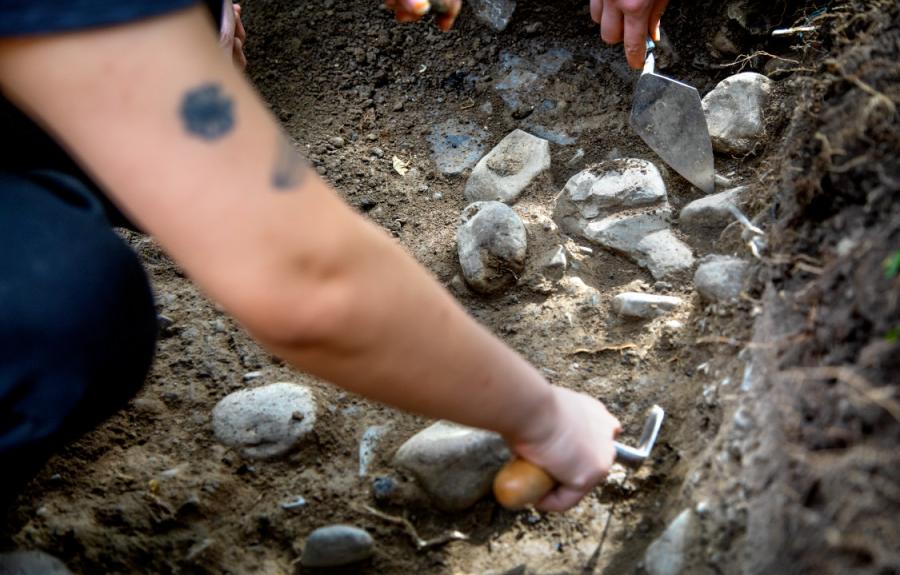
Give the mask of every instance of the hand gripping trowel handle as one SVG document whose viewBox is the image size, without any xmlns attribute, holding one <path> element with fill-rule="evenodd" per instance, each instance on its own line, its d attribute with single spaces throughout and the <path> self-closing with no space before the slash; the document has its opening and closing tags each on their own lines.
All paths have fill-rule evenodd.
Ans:
<svg viewBox="0 0 900 575">
<path fill-rule="evenodd" d="M 556 486 L 557 482 L 542 469 L 523 459 L 515 458 L 506 464 L 495 477 L 493 487 L 495 498 L 507 509 L 520 509 L 537 503 Z M 637 447 L 630 447 L 614 441 L 616 460 L 622 464 L 636 469 L 642 465 L 649 455 L 656 441 L 664 416 L 664 410 L 655 404 L 650 411 Z"/>
</svg>

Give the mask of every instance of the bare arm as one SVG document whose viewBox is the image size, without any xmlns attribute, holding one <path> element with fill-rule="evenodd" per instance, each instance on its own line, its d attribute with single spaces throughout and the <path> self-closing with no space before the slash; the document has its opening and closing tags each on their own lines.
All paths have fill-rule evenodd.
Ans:
<svg viewBox="0 0 900 575">
<path fill-rule="evenodd" d="M 600 480 L 613 459 L 611 439 L 618 424 L 597 401 L 550 386 L 529 364 L 466 315 L 456 302 L 386 234 L 347 207 L 300 159 L 248 83 L 218 52 L 215 34 L 200 7 L 117 28 L 0 42 L 0 80 L 5 93 L 55 134 L 128 215 L 154 236 L 200 287 L 243 324 L 263 344 L 298 367 L 360 394 L 410 411 L 498 431 L 522 454 L 543 466 L 565 484 L 544 506 L 555 509 L 568 507 Z"/>
</svg>

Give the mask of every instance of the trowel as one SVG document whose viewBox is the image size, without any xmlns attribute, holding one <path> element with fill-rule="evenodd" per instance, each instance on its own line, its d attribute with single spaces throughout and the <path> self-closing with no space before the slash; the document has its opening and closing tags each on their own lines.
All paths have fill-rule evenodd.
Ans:
<svg viewBox="0 0 900 575">
<path fill-rule="evenodd" d="M 648 39 L 644 69 L 636 85 L 630 121 L 631 126 L 650 148 L 683 177 L 707 194 L 714 193 L 714 161 L 711 141 L 698 89 L 673 79 L 655 73 L 654 42 Z"/>
<path fill-rule="evenodd" d="M 493 484 L 494 496 L 500 504 L 509 509 L 520 509 L 537 503 L 556 486 L 556 481 L 542 469 L 523 459 L 516 458 L 505 464 L 495 477 Z M 624 465 L 635 469 L 640 467 L 649 456 L 655 443 L 664 419 L 664 409 L 655 404 L 649 411 L 637 448 L 614 442 L 616 461 Z"/>
</svg>

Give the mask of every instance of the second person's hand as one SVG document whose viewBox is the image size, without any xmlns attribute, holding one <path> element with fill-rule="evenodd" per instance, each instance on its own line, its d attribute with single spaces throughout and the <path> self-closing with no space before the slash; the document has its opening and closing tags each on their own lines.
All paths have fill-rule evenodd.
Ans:
<svg viewBox="0 0 900 575">
<path fill-rule="evenodd" d="M 417 21 L 430 12 L 435 14 L 438 27 L 447 32 L 453 25 L 462 7 L 462 0 L 385 0 L 385 6 L 393 11 L 398 22 L 410 22 Z"/>
<path fill-rule="evenodd" d="M 623 42 L 626 56 L 629 64 L 632 68 L 639 69 L 643 67 L 646 51 L 646 41 L 649 36 L 655 41 L 660 40 L 659 24 L 669 0 L 591 0 L 590 6 L 592 19 L 601 26 L 601 37 L 607 44 L 617 44 Z"/>
</svg>

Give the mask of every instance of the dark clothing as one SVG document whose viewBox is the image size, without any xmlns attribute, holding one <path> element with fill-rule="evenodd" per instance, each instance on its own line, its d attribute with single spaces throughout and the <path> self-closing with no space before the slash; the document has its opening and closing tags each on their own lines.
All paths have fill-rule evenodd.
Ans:
<svg viewBox="0 0 900 575">
<path fill-rule="evenodd" d="M 87 430 L 118 409 L 140 388 L 152 359 L 156 334 L 156 315 L 148 282 L 137 257 L 113 231 L 101 203 L 88 187 L 71 175 L 53 171 L 34 171 L 27 174 L 0 173 L 0 470 L 0 488 L 6 494 L 40 466 L 54 448 Z"/>
<path fill-rule="evenodd" d="M 18 109 L 0 96 L 0 121 L 6 141 L 14 142 L 0 157 L 0 471 L 0 503 L 40 467 L 53 450 L 99 423 L 127 402 L 141 386 L 152 362 L 158 322 L 148 281 L 136 255 L 111 229 L 130 224 L 58 144 Z M 0 36 L 48 33 L 115 24 L 148 17 L 194 4 L 195 0 L 0 0 Z M 222 0 L 209 0 L 217 23 L 221 15 Z"/>
<path fill-rule="evenodd" d="M 201 0 L 0 0 L 0 37 L 53 33 L 120 24 L 160 15 L 198 3 Z M 217 29 L 221 18 L 222 0 L 204 0 L 211 10 Z"/>
</svg>

